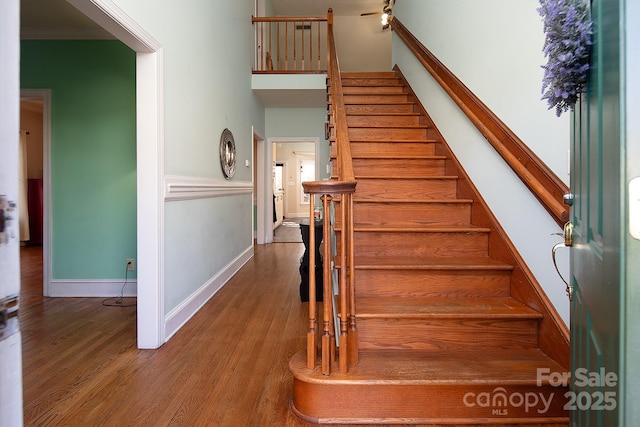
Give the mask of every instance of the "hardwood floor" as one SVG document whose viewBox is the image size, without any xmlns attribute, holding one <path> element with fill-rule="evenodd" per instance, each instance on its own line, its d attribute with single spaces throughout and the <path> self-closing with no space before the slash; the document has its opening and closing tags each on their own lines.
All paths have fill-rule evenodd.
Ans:
<svg viewBox="0 0 640 427">
<path fill-rule="evenodd" d="M 43 298 L 41 290 L 42 278 L 42 257 L 40 248 L 22 248 L 22 296 L 20 314 L 23 339 L 24 417 L 25 426 L 169 426 L 311 426 L 290 413 L 292 378 L 288 366 L 293 354 L 305 347 L 307 304 L 300 302 L 298 292 L 299 278 L 298 267 L 303 245 L 282 243 L 256 246 L 254 258 L 222 289 L 167 343 L 158 350 L 137 350 L 136 345 L 136 308 L 103 307 L 101 298 Z"/>
<path fill-rule="evenodd" d="M 22 248 L 23 276 L 22 302 L 20 312 L 23 340 L 24 399 L 25 425 L 127 425 L 304 426 L 289 411 L 292 379 L 287 365 L 293 354 L 305 346 L 306 305 L 300 302 L 298 292 L 299 279 L 298 268 L 304 246 L 295 244 L 274 244 L 267 246 L 256 246 L 255 257 L 183 328 L 167 343 L 158 350 L 137 350 L 136 345 L 136 308 L 103 307 L 100 299 L 78 298 L 42 298 L 41 293 L 41 256 L 37 248 Z"/>
</svg>

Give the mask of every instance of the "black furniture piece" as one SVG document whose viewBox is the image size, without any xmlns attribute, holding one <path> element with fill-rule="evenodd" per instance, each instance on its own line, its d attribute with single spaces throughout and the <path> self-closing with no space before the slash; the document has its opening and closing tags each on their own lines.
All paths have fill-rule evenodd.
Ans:
<svg viewBox="0 0 640 427">
<path fill-rule="evenodd" d="M 300 224 L 300 228 L 303 242 L 305 247 L 305 251 L 302 257 L 299 269 L 301 277 L 300 292 L 300 297 L 302 302 L 309 302 L 309 254 L 310 250 L 309 245 L 309 219 L 303 219 Z M 323 261 L 321 255 L 321 248 L 323 236 L 323 220 L 314 221 L 315 241 L 315 267 L 316 289 L 316 301 L 323 301 Z"/>
</svg>

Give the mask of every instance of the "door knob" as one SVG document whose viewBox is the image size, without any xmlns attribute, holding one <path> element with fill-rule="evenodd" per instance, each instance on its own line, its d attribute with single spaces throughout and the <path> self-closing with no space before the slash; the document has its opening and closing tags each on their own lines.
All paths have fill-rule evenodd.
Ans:
<svg viewBox="0 0 640 427">
<path fill-rule="evenodd" d="M 564 241 L 559 243 L 555 244 L 552 249 L 552 257 L 553 263 L 557 273 L 566 286 L 566 293 L 570 301 L 572 300 L 573 296 L 573 287 L 561 274 L 557 265 L 556 257 L 556 253 L 557 249 L 564 247 L 572 247 L 573 228 L 573 224 L 571 222 L 567 222 L 564 227 L 563 233 L 553 233 L 563 237 Z"/>
</svg>

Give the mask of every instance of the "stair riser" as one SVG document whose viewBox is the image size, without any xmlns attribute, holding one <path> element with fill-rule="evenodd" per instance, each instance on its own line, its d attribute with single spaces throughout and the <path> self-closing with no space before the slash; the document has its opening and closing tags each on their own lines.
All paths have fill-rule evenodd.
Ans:
<svg viewBox="0 0 640 427">
<path fill-rule="evenodd" d="M 363 201 L 371 199 L 385 199 L 389 200 L 398 199 L 428 200 L 433 199 L 455 199 L 457 190 L 457 179 L 406 179 L 402 180 L 396 179 L 359 179 L 357 185 L 354 200 L 359 201 Z"/>
<path fill-rule="evenodd" d="M 384 104 L 379 105 L 345 105 L 345 110 L 346 114 L 358 114 L 381 113 L 394 113 L 415 112 L 415 106 L 411 104 L 390 105 Z"/>
<path fill-rule="evenodd" d="M 413 177 L 436 176 L 440 176 L 444 175 L 445 160 L 436 159 L 383 159 L 379 160 L 371 159 L 352 159 L 355 176 L 369 176 L 373 177 L 380 176 Z"/>
<path fill-rule="evenodd" d="M 370 424 L 373 418 L 387 423 L 449 425 L 453 422 L 457 425 L 482 423 L 490 425 L 519 422 L 547 424 L 555 418 L 559 425 L 563 425 L 558 418 L 566 418 L 570 415 L 563 409 L 568 400 L 564 396 L 568 389 L 564 387 L 492 384 L 481 385 L 473 384 L 415 384 L 411 385 L 391 384 L 378 384 L 322 383 L 306 382 L 294 377 L 293 390 L 293 407 L 295 412 L 304 414 L 307 420 L 322 423 L 347 423 Z"/>
<path fill-rule="evenodd" d="M 398 103 L 407 102 L 411 100 L 410 95 L 406 94 L 399 94 L 379 95 L 375 94 L 371 95 L 348 95 L 344 94 L 344 104 L 363 104 L 367 105 L 371 104 L 376 105 L 374 104 Z"/>
<path fill-rule="evenodd" d="M 395 78 L 366 79 L 352 78 L 344 78 L 343 76 L 342 81 L 343 85 L 343 89 L 349 87 L 355 87 L 360 86 L 369 87 L 392 86 L 399 86 L 400 84 L 399 80 Z"/>
<path fill-rule="evenodd" d="M 353 95 L 364 94 L 368 95 L 375 94 L 405 94 L 407 93 L 405 88 L 399 85 L 387 85 L 383 86 L 349 86 L 343 88 L 343 95 Z"/>
<path fill-rule="evenodd" d="M 501 297 L 510 295 L 510 271 L 469 271 L 447 270 L 443 271 L 423 270 L 382 270 L 356 269 L 355 277 L 356 289 L 356 297 L 369 297 L 373 296 L 388 297 L 400 296 L 413 297 L 458 297 L 463 298 L 486 297 Z"/>
<path fill-rule="evenodd" d="M 430 156 L 435 154 L 435 142 L 406 142 L 390 141 L 386 142 L 370 141 L 365 142 L 355 141 L 351 141 L 350 147 L 353 156 L 374 155 L 383 156 L 384 154 L 393 153 L 396 155 L 409 156 Z M 337 155 L 334 142 L 331 145 L 331 155 L 335 157 Z"/>
<path fill-rule="evenodd" d="M 364 141 L 371 140 L 376 141 L 381 140 L 385 141 L 404 140 L 423 140 L 427 138 L 427 128 L 355 128 L 351 127 L 349 130 L 349 139 L 356 141 Z"/>
<path fill-rule="evenodd" d="M 414 126 L 423 124 L 422 116 L 416 115 L 390 115 L 386 116 L 366 115 L 351 115 L 347 117 L 347 122 L 349 126 Z"/>
<path fill-rule="evenodd" d="M 437 225 L 442 226 L 469 225 L 471 208 L 470 203 L 396 203 L 359 202 L 354 204 L 354 225 L 359 226 L 404 226 Z M 340 219 L 341 205 L 338 206 L 336 218 Z M 340 226 L 339 219 L 337 223 Z"/>
<path fill-rule="evenodd" d="M 471 348 L 494 349 L 527 349 L 536 348 L 538 343 L 538 319 L 519 319 L 515 320 L 499 319 L 401 319 L 369 318 L 365 319 L 358 317 L 357 322 L 360 349 L 432 350 L 437 351 L 462 350 Z"/>
<path fill-rule="evenodd" d="M 443 257 L 468 256 L 487 256 L 488 235 L 484 233 L 451 233 L 445 232 L 423 233 L 407 233 L 361 232 L 354 233 L 354 245 L 355 253 L 361 256 L 377 256 L 382 257 L 387 256 L 391 257 L 398 256 L 439 256 Z"/>
</svg>

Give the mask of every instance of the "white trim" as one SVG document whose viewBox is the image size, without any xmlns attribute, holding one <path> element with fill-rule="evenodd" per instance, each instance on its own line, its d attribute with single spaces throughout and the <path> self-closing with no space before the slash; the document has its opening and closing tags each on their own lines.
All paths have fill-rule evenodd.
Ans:
<svg viewBox="0 0 640 427">
<path fill-rule="evenodd" d="M 197 290 L 178 306 L 166 315 L 165 321 L 166 341 L 167 341 L 206 304 L 206 302 L 232 278 L 253 256 L 253 244 L 242 253 L 212 277 Z"/>
<path fill-rule="evenodd" d="M 87 16 L 96 22 L 100 26 L 138 53 L 152 53 L 161 49 L 162 45 L 158 42 L 135 21 L 131 18 L 111 0 L 66 0 L 71 4 Z"/>
<path fill-rule="evenodd" d="M 50 292 L 50 285 L 52 274 L 52 229 L 51 225 L 52 211 L 52 207 L 51 198 L 52 194 L 51 163 L 51 140 L 52 124 L 51 120 L 52 102 L 52 93 L 51 89 L 20 89 L 20 99 L 41 99 L 43 104 L 42 113 L 43 118 L 42 122 L 43 176 L 43 296 L 52 296 Z"/>
<path fill-rule="evenodd" d="M 261 185 L 264 185 L 264 180 L 260 178 L 261 174 L 264 174 L 264 166 L 261 160 L 263 157 L 262 150 L 264 149 L 265 139 L 263 135 L 256 130 L 255 126 L 252 126 L 252 133 L 254 142 L 252 146 L 252 185 L 253 189 L 252 202 L 252 236 L 259 244 L 264 243 L 263 238 L 260 233 L 261 229 L 261 224 L 259 219 L 262 218 L 264 207 L 260 202 L 263 193 L 261 190 Z M 254 224 L 256 224 L 255 230 L 254 228 Z M 256 209 L 253 206 L 255 203 Z"/>
<path fill-rule="evenodd" d="M 164 181 L 164 197 L 165 201 L 169 201 L 197 199 L 246 194 L 252 194 L 253 190 L 253 185 L 251 181 L 230 181 L 196 177 L 182 176 L 175 176 L 167 175 Z"/>
<path fill-rule="evenodd" d="M 52 280 L 50 284 L 50 297 L 115 297 L 120 295 L 124 285 L 124 297 L 135 297 L 137 294 L 137 280 L 127 280 L 126 286 L 123 278 L 114 280 Z"/>
<path fill-rule="evenodd" d="M 138 347 L 142 349 L 154 349 L 164 344 L 164 294 L 165 290 L 164 273 L 164 203 L 162 195 L 162 177 L 164 173 L 164 132 L 163 53 L 162 49 L 154 53 L 138 53 L 136 62 L 137 134 L 137 247 L 138 267 L 137 276 L 139 285 L 138 296 Z"/>
<path fill-rule="evenodd" d="M 137 253 L 138 263 L 137 338 L 138 348 L 151 349 L 160 347 L 164 342 L 164 207 L 162 186 L 164 171 L 164 109 L 163 56 L 162 45 L 158 42 L 136 22 L 122 11 L 112 0 L 66 0 L 137 53 L 136 68 L 136 101 L 137 211 Z"/>
</svg>

